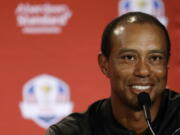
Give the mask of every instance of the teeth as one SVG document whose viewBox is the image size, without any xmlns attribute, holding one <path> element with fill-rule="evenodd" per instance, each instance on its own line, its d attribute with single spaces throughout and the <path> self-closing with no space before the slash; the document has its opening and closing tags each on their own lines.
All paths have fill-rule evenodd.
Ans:
<svg viewBox="0 0 180 135">
<path fill-rule="evenodd" d="M 132 88 L 140 90 L 145 90 L 150 88 L 150 86 L 145 86 L 133 85 Z"/>
</svg>

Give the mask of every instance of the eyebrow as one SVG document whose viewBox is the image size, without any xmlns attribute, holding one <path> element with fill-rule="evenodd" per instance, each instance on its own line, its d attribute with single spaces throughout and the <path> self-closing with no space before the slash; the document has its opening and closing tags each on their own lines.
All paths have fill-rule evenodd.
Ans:
<svg viewBox="0 0 180 135">
<path fill-rule="evenodd" d="M 120 53 L 129 52 L 133 52 L 137 53 L 138 51 L 134 49 L 126 48 L 121 48 L 119 52 Z M 166 52 L 167 51 L 159 50 L 150 50 L 149 53 L 158 53 L 165 54 Z"/>
<path fill-rule="evenodd" d="M 130 52 L 138 52 L 134 49 L 126 48 L 121 48 L 119 52 L 119 53 Z"/>
<path fill-rule="evenodd" d="M 166 51 L 160 50 L 151 50 L 150 53 L 157 53 L 166 54 Z"/>
</svg>

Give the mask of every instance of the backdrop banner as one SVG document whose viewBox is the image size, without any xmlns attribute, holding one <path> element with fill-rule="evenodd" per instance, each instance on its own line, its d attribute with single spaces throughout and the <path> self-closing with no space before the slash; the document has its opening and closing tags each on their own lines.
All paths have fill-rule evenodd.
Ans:
<svg viewBox="0 0 180 135">
<path fill-rule="evenodd" d="M 16 134 L 17 135 L 40 135 L 44 133 L 48 126 L 60 120 L 72 112 L 80 112 L 85 110 L 93 101 L 110 96 L 110 89 L 109 82 L 99 69 L 97 61 L 97 56 L 100 50 L 101 36 L 105 26 L 115 17 L 130 11 L 140 11 L 149 13 L 155 16 L 168 28 L 171 39 L 171 58 L 168 81 L 168 87 L 180 93 L 180 54 L 179 52 L 180 48 L 178 44 L 180 41 L 180 5 L 178 0 L 91 0 L 87 1 L 81 0 L 40 0 L 36 1 L 32 0 L 0 0 L 0 15 L 1 19 L 0 28 L 0 57 L 1 93 L 0 104 L 1 108 L 0 123 L 1 134 L 8 135 Z"/>
</svg>

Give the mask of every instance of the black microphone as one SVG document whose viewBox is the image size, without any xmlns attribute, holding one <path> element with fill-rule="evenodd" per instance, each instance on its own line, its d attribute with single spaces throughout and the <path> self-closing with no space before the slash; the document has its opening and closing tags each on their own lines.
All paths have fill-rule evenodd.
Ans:
<svg viewBox="0 0 180 135">
<path fill-rule="evenodd" d="M 150 109 L 149 109 L 151 105 L 151 101 L 150 97 L 148 93 L 143 92 L 139 94 L 138 97 L 138 101 L 140 106 L 144 111 L 145 115 L 145 119 L 150 121 L 151 123 L 151 120 Z"/>
<path fill-rule="evenodd" d="M 152 134 L 152 135 L 156 135 L 155 134 L 152 128 L 150 122 L 151 124 L 151 116 L 150 111 L 151 101 L 150 97 L 148 93 L 143 92 L 139 94 L 138 97 L 138 101 L 141 108 L 143 109 L 145 117 L 146 120 L 149 128 Z"/>
</svg>

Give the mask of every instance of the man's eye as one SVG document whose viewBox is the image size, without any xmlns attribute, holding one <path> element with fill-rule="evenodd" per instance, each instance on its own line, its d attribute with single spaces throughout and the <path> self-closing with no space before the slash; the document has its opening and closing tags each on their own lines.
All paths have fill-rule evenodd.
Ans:
<svg viewBox="0 0 180 135">
<path fill-rule="evenodd" d="M 122 56 L 121 59 L 128 61 L 134 61 L 136 59 L 135 56 L 131 55 L 124 55 L 126 56 Z"/>
<path fill-rule="evenodd" d="M 160 61 L 164 58 L 161 56 L 151 56 L 150 59 L 153 63 L 154 62 Z"/>
</svg>

